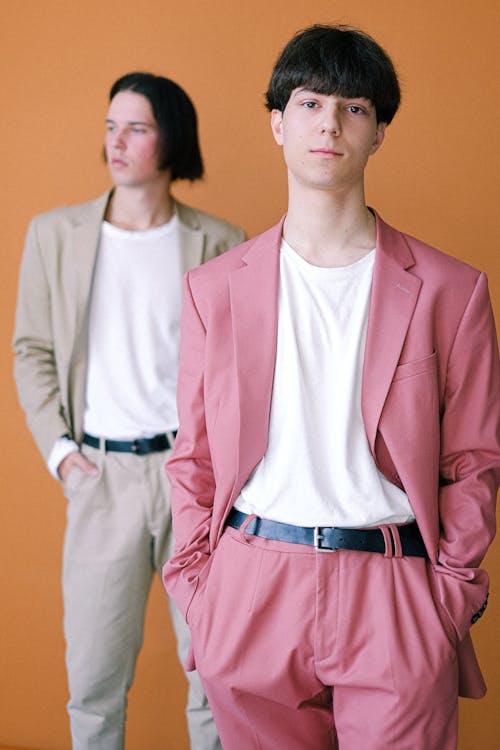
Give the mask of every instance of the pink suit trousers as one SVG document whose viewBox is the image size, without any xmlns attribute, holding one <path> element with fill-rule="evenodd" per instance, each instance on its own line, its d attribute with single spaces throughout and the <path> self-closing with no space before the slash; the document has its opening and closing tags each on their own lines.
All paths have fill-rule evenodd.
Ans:
<svg viewBox="0 0 500 750">
<path fill-rule="evenodd" d="M 412 557 L 388 557 L 381 554 L 352 551 L 317 552 L 311 547 L 263 539 L 227 528 L 207 566 L 188 612 L 196 664 L 212 708 L 224 750 L 456 750 L 458 675 L 454 629 L 438 601 L 427 559 Z"/>
</svg>

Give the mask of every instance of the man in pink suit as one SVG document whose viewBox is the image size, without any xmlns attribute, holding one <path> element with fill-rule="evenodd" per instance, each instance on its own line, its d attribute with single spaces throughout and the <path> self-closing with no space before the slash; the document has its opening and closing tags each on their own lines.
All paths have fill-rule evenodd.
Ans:
<svg viewBox="0 0 500 750">
<path fill-rule="evenodd" d="M 488 576 L 479 566 L 496 530 L 494 512 L 500 462 L 498 438 L 500 370 L 495 332 L 485 274 L 388 226 L 364 201 L 364 171 L 368 160 L 380 147 L 401 99 L 397 77 L 389 57 L 369 35 L 344 27 L 314 26 L 294 36 L 275 64 L 267 95 L 274 138 L 283 151 L 288 173 L 289 205 L 280 224 L 185 276 L 178 400 L 181 427 L 167 471 L 171 481 L 175 552 L 163 569 L 164 584 L 186 618 L 192 633 L 191 669 L 196 664 L 207 692 L 225 750 L 451 750 L 457 747 L 457 694 L 479 697 L 486 691 L 468 631 L 487 605 Z"/>
</svg>

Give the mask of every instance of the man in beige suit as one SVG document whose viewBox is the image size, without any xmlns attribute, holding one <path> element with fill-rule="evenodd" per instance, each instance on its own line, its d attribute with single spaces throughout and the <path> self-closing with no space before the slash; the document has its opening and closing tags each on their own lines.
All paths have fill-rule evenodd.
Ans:
<svg viewBox="0 0 500 750">
<path fill-rule="evenodd" d="M 170 455 L 177 428 L 176 391 L 182 274 L 244 240 L 243 230 L 173 200 L 170 187 L 176 179 L 199 179 L 203 172 L 194 106 L 183 90 L 169 79 L 134 72 L 121 78 L 111 87 L 105 153 L 114 188 L 100 199 L 77 206 L 57 209 L 34 218 L 28 232 L 21 270 L 14 344 L 16 383 L 30 428 L 51 473 L 61 481 L 69 503 L 63 566 L 64 619 L 70 699 L 68 705 L 74 750 L 118 750 L 123 747 L 126 701 L 143 635 L 143 618 L 153 571 L 160 572 L 172 546 L 169 485 L 162 469 Z M 196 674 L 190 680 L 187 714 L 192 749 L 205 750 L 221 747 L 206 699 Z M 190 638 L 183 620 L 171 606 L 180 659 L 185 660 Z"/>
</svg>

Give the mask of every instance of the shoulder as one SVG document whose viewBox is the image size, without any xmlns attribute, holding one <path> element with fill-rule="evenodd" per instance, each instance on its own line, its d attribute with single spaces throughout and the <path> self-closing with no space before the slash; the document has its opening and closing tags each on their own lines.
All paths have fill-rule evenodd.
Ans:
<svg viewBox="0 0 500 750">
<path fill-rule="evenodd" d="M 233 245 L 244 240 L 245 236 L 243 229 L 223 219 L 196 208 L 191 207 L 176 201 L 176 207 L 180 221 L 191 229 L 200 230 L 205 234 L 216 239 L 226 239 L 233 240 Z"/>
<path fill-rule="evenodd" d="M 472 299 L 480 292 L 483 286 L 487 296 L 487 283 L 485 274 L 478 269 L 455 257 L 410 235 L 404 234 L 405 239 L 415 259 L 414 266 L 408 270 L 422 281 L 421 293 L 422 301 L 426 300 L 432 305 L 440 319 L 445 315 L 452 319 L 455 313 L 458 321 Z"/>
<path fill-rule="evenodd" d="M 232 272 L 242 268 L 250 262 L 257 262 L 261 267 L 268 262 L 272 263 L 279 250 L 281 238 L 281 231 L 282 221 L 279 224 L 252 238 L 237 245 L 221 255 L 210 260 L 189 272 L 190 283 L 201 286 L 211 286 L 219 282 L 224 282 Z"/>
<path fill-rule="evenodd" d="M 377 224 L 379 236 L 378 243 L 385 253 L 398 261 L 402 261 L 411 273 L 421 278 L 423 282 L 433 285 L 450 287 L 455 286 L 469 286 L 473 287 L 476 283 L 481 271 L 467 263 L 407 233 L 390 226 L 377 216 Z"/>
<path fill-rule="evenodd" d="M 433 246 L 408 234 L 402 233 L 412 251 L 417 264 L 423 268 L 428 268 L 436 272 L 440 272 L 446 274 L 451 273 L 461 275 L 465 277 L 476 277 L 480 272 L 480 270 L 440 249 Z"/>
<path fill-rule="evenodd" d="M 60 206 L 39 214 L 33 217 L 30 226 L 31 230 L 43 235 L 66 230 L 84 223 L 98 223 L 102 222 L 109 197 L 109 192 L 96 199 L 79 204 L 64 206 Z"/>
</svg>

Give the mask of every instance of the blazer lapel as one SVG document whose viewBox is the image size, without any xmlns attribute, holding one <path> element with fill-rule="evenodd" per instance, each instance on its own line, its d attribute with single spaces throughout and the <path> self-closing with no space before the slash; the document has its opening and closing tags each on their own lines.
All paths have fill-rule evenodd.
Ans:
<svg viewBox="0 0 500 750">
<path fill-rule="evenodd" d="M 70 348 L 71 353 L 67 384 L 68 394 L 68 401 L 71 405 L 71 417 L 75 440 L 80 441 L 83 420 L 85 385 L 87 358 L 87 327 L 90 295 L 102 224 L 111 192 L 108 192 L 97 200 L 83 206 L 80 214 L 75 221 L 72 237 L 72 254 L 73 258 L 72 275 L 68 282 L 74 292 L 74 328 Z"/>
<path fill-rule="evenodd" d="M 108 192 L 95 201 L 87 204 L 77 220 L 73 235 L 73 251 L 75 262 L 74 270 L 75 296 L 75 331 L 73 351 L 77 352 L 82 350 L 82 336 L 86 334 L 86 326 L 91 287 L 97 254 L 101 229 L 111 192 Z"/>
<path fill-rule="evenodd" d="M 422 281 L 405 270 L 415 264 L 408 245 L 403 235 L 387 225 L 377 216 L 377 242 L 363 373 L 362 396 L 362 411 L 368 439 L 373 454 L 379 420 L 401 353 L 407 332 L 419 294 Z"/>
<path fill-rule="evenodd" d="M 258 237 L 242 260 L 245 265 L 232 273 L 229 280 L 239 397 L 240 425 L 237 475 L 231 501 L 239 491 L 243 483 L 267 449 L 268 432 L 277 340 L 279 273 L 279 254 L 283 221 L 279 224 Z M 377 216 L 377 245 L 363 373 L 362 398 L 362 411 L 369 443 L 373 452 L 379 419 L 398 363 L 422 282 L 406 270 L 414 264 L 414 259 L 403 235 L 388 226 Z"/>
<path fill-rule="evenodd" d="M 75 293 L 75 349 L 79 351 L 82 335 L 86 335 L 86 326 L 89 301 L 102 223 L 112 191 L 85 206 L 75 224 L 73 236 L 73 250 L 75 261 L 73 282 Z M 195 213 L 182 204 L 176 203 L 176 208 L 179 218 L 179 230 L 180 264 L 182 274 L 199 265 L 202 261 L 204 246 L 204 234 L 199 228 Z"/>
<path fill-rule="evenodd" d="M 241 489 L 241 484 L 263 455 L 267 447 L 269 421 L 277 341 L 278 296 L 279 282 L 279 252 L 281 240 L 282 222 L 258 237 L 242 260 L 245 265 L 230 275 L 229 281 L 239 400 L 240 424 L 238 457 L 239 462 L 233 496 Z"/>
<path fill-rule="evenodd" d="M 179 247 L 179 258 L 181 274 L 182 275 L 203 263 L 205 236 L 201 229 L 195 212 L 183 204 L 175 202 L 175 208 L 179 221 L 178 227 Z"/>
</svg>

